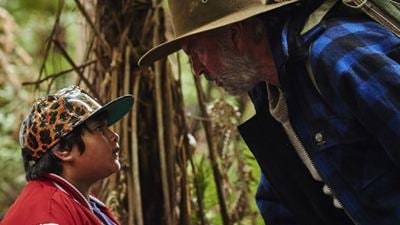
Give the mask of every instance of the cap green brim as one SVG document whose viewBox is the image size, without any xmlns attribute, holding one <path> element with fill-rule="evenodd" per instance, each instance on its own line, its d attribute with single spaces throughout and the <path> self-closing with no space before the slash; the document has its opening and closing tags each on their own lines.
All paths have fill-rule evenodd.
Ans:
<svg viewBox="0 0 400 225">
<path fill-rule="evenodd" d="M 107 125 L 110 126 L 117 122 L 128 113 L 131 109 L 133 105 L 134 101 L 134 99 L 132 95 L 127 95 L 116 98 L 112 101 L 111 101 L 96 111 L 91 115 L 87 118 L 86 117 L 85 121 L 92 118 L 105 112 L 106 114 Z"/>
</svg>

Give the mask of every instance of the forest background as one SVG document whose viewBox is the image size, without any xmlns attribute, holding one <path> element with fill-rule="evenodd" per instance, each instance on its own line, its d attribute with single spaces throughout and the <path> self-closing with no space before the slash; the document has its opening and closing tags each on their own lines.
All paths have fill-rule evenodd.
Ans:
<svg viewBox="0 0 400 225">
<path fill-rule="evenodd" d="M 184 225 L 195 224 L 263 224 L 256 208 L 254 196 L 260 172 L 254 158 L 238 135 L 236 127 L 254 113 L 247 96 L 231 97 L 203 79 L 194 78 L 190 71 L 187 58 L 182 53 L 176 54 L 150 68 L 139 68 L 135 65 L 138 56 L 155 44 L 171 36 L 171 29 L 165 9 L 168 5 L 163 1 L 96 1 L 0 0 L 0 195 L 0 217 L 4 214 L 18 195 L 25 183 L 24 174 L 18 140 L 19 125 L 34 99 L 48 93 L 73 84 L 81 85 L 103 102 L 122 94 L 135 94 L 137 104 L 130 116 L 114 129 L 121 134 L 123 168 L 120 173 L 98 184 L 94 190 L 99 197 L 108 204 L 123 224 L 180 224 Z"/>
</svg>

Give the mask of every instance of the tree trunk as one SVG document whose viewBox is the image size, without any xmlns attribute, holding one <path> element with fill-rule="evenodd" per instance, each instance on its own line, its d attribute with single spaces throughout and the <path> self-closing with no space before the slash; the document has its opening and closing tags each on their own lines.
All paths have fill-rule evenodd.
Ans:
<svg viewBox="0 0 400 225">
<path fill-rule="evenodd" d="M 193 154 L 194 150 L 189 141 L 189 128 L 183 102 L 180 61 L 178 56 L 178 78 L 173 78 L 171 65 L 165 59 L 158 61 L 150 68 L 138 68 L 137 63 L 139 56 L 154 46 L 165 41 L 165 36 L 171 29 L 164 24 L 165 17 L 162 0 L 129 0 L 121 1 L 95 0 L 89 1 L 75 0 L 78 9 L 84 18 L 89 32 L 86 48 L 82 57 L 82 64 L 78 66 L 55 37 L 51 42 L 65 57 L 79 77 L 78 84 L 85 86 L 100 102 L 104 103 L 121 95 L 130 94 L 134 95 L 135 101 L 132 111 L 120 122 L 114 125 L 114 129 L 120 136 L 122 170 L 96 186 L 98 197 L 103 200 L 122 224 L 137 225 L 151 224 L 170 225 L 189 225 L 193 223 L 207 225 L 211 220 L 220 221 L 225 225 L 229 225 L 239 221 L 248 216 L 254 219 L 257 215 L 250 208 L 248 197 L 251 175 L 244 160 L 234 144 L 238 142 L 238 134 L 234 131 L 239 111 L 224 101 L 220 101 L 212 107 L 212 111 L 207 111 L 208 103 L 199 80 L 195 78 L 195 83 L 202 122 L 209 151 L 201 151 L 198 155 Z M 208 187 L 216 188 L 216 201 L 206 209 L 204 198 Z M 228 171 L 238 171 L 234 177 L 240 182 L 229 180 Z M 204 162 L 202 154 L 209 156 L 208 165 Z M 212 213 L 213 218 L 206 218 L 205 211 Z M 211 168 L 212 176 L 207 173 L 207 166 Z M 55 73 L 54 79 L 60 75 Z M 192 216 L 192 207 L 195 212 Z"/>
<path fill-rule="evenodd" d="M 186 179 L 185 145 L 177 146 L 178 140 L 185 135 L 185 119 L 181 93 L 172 77 L 169 67 L 164 59 L 156 64 L 154 70 L 140 69 L 136 63 L 141 54 L 152 46 L 165 40 L 164 35 L 164 12 L 160 1 L 116 1 L 98 0 L 95 6 L 95 16 L 90 16 L 82 5 L 80 9 L 92 30 L 93 45 L 89 45 L 88 58 L 98 60 L 85 75 L 87 82 L 93 89 L 103 102 L 124 94 L 132 94 L 136 97 L 133 110 L 122 122 L 115 126 L 115 130 L 120 134 L 122 169 L 118 174 L 110 178 L 99 193 L 123 224 L 163 224 L 167 225 L 178 224 L 178 215 L 182 224 L 189 224 L 190 213 L 188 199 L 187 182 L 180 182 L 180 188 L 177 187 L 178 181 Z M 177 167 L 175 163 L 178 156 L 183 158 L 181 167 Z M 177 201 L 177 188 L 181 196 L 182 202 Z M 176 169 L 179 168 L 179 177 Z M 77 6 L 81 4 L 76 0 Z"/>
</svg>

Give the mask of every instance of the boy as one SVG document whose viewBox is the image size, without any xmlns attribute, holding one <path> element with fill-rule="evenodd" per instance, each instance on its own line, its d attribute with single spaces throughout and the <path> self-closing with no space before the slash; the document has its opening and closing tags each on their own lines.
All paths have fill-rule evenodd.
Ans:
<svg viewBox="0 0 400 225">
<path fill-rule="evenodd" d="M 20 131 L 20 142 L 26 176 L 28 182 L 22 192 L 6 214 L 1 223 L 5 225 L 17 225 L 58 224 L 63 225 L 100 224 L 114 225 L 119 224 L 103 203 L 90 195 L 90 187 L 96 182 L 120 170 L 118 134 L 108 128 L 129 112 L 133 104 L 133 97 L 129 95 L 118 98 L 103 106 L 76 85 L 61 90 L 55 94 L 40 98 L 34 103 L 31 110 L 23 121 Z"/>
</svg>

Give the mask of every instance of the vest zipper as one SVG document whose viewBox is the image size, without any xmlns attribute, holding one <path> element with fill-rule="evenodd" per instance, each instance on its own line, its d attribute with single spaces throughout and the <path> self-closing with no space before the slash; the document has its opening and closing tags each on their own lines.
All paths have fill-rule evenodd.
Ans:
<svg viewBox="0 0 400 225">
<path fill-rule="evenodd" d="M 301 140 L 297 134 L 295 130 L 293 130 L 295 137 L 298 141 L 299 140 L 301 146 L 302 144 L 304 151 L 305 149 L 305 157 L 308 159 L 312 166 L 318 173 L 318 174 L 321 178 L 324 185 L 327 185 L 327 186 L 333 195 L 335 197 L 331 199 L 333 200 L 336 199 L 342 207 L 341 209 L 342 209 L 355 225 L 357 225 L 360 223 L 357 223 L 347 211 L 343 205 L 343 204 L 339 198 L 337 198 L 337 196 L 335 192 L 333 190 L 325 181 L 325 179 L 323 179 L 323 177 L 319 172 L 315 166 L 315 165 L 312 159 L 309 155 L 306 148 L 304 148 L 304 146 Z M 333 207 L 335 207 L 333 202 L 332 201 Z M 322 189 L 321 191 L 323 191 Z"/>
<path fill-rule="evenodd" d="M 301 139 L 299 137 L 294 129 L 293 125 L 292 127 L 294 136 L 298 140 L 299 140 L 301 147 L 302 145 L 305 153 L 305 156 L 311 164 L 313 168 L 317 171 L 319 176 L 321 177 L 322 181 L 330 190 L 342 207 L 342 208 L 346 214 L 352 221 L 355 225 L 359 225 L 358 224 L 353 217 L 349 214 L 343 205 L 342 201 L 338 198 L 334 190 L 328 185 L 323 177 L 319 172 L 315 166 L 315 165 L 307 150 L 304 146 Z M 305 62 L 305 66 L 308 73 L 310 79 L 317 91 L 320 96 L 321 94 L 316 82 L 315 77 L 312 70 L 311 63 L 309 58 L 309 56 Z M 308 54 L 310 57 L 310 53 L 312 45 L 312 44 L 311 44 L 308 50 L 309 50 L 309 54 Z M 289 121 L 291 124 L 290 118 L 289 116 Z"/>
</svg>

